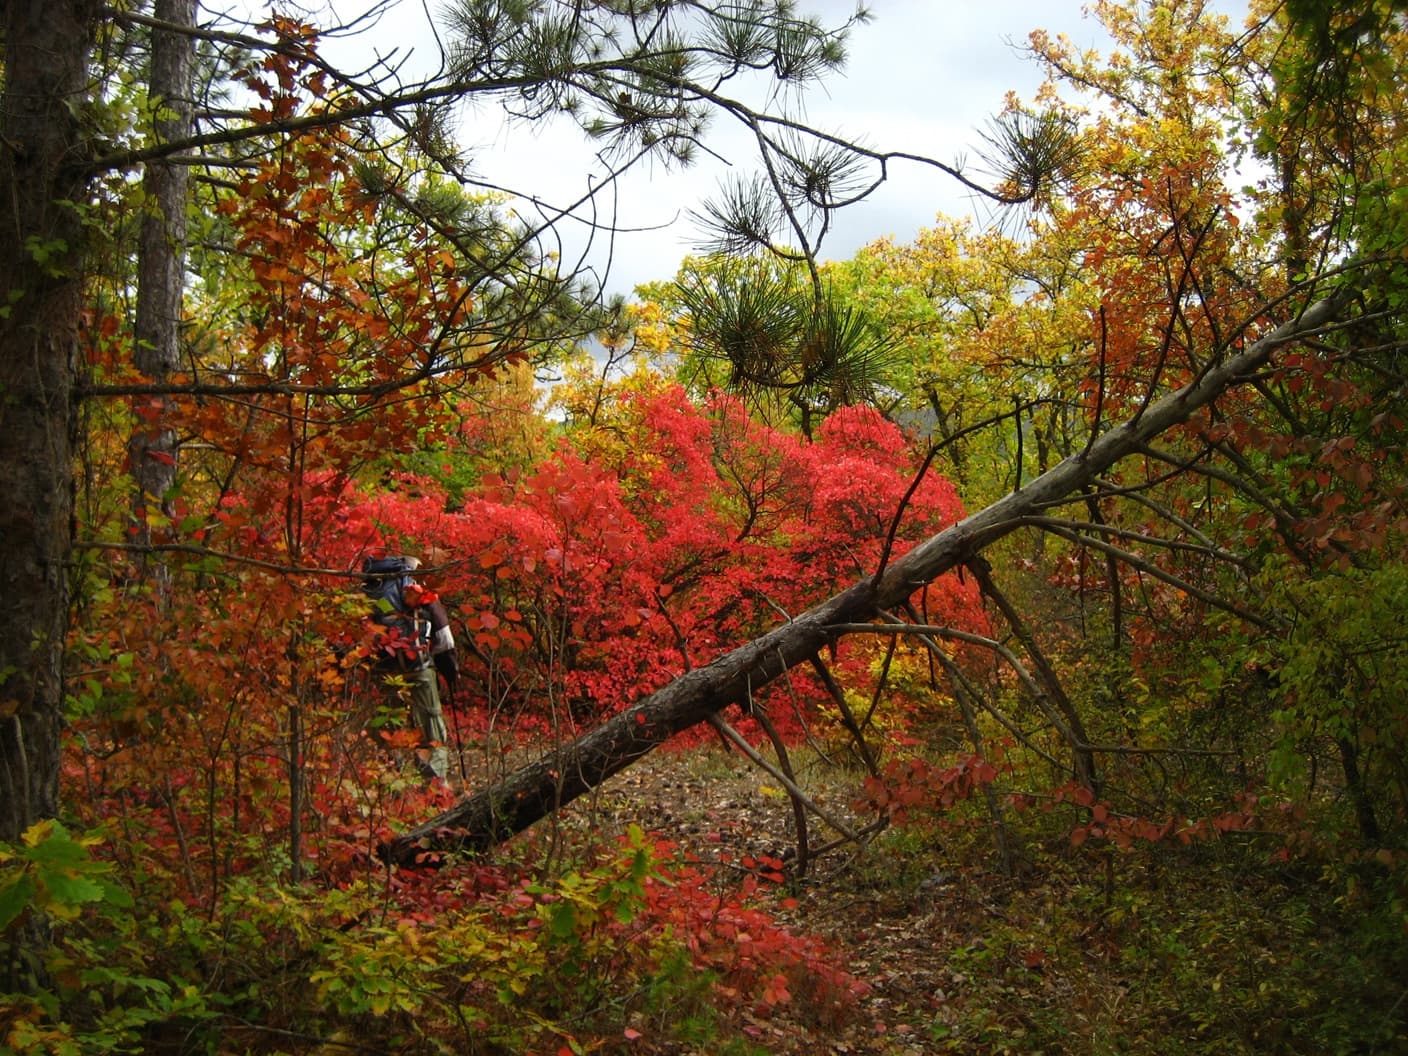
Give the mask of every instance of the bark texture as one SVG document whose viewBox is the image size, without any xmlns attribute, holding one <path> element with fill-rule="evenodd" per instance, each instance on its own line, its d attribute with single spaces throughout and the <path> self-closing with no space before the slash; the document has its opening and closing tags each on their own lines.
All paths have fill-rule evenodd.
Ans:
<svg viewBox="0 0 1408 1056">
<path fill-rule="evenodd" d="M 3 91 L 0 95 L 0 342 L 0 598 L 0 813 L 0 840 L 15 840 L 30 824 L 58 812 L 63 649 L 68 598 L 65 570 L 71 544 L 73 389 L 82 289 L 83 231 L 82 204 L 88 199 L 83 115 L 86 111 L 87 63 L 99 5 L 95 0 L 11 0 L 3 6 Z"/>
<path fill-rule="evenodd" d="M 684 675 L 584 736 L 467 798 L 440 815 L 381 846 L 382 857 L 397 865 L 421 864 L 444 852 L 480 852 L 523 830 L 630 765 L 675 734 L 708 718 L 812 657 L 839 637 L 835 625 L 869 621 L 883 610 L 895 608 L 940 575 L 975 558 L 984 547 L 1094 481 L 1116 463 L 1173 426 L 1183 422 L 1263 365 L 1279 347 L 1335 321 L 1341 306 L 1339 298 L 1322 301 L 1207 372 L 1197 382 L 1150 405 L 1141 415 L 1097 437 L 1085 451 L 1063 461 L 1025 486 L 922 543 L 875 578 L 862 581 L 758 639 Z"/>
<path fill-rule="evenodd" d="M 152 382 L 164 383 L 179 365 L 187 223 L 188 167 L 180 161 L 147 162 L 143 185 L 147 201 L 138 244 L 138 288 L 135 317 L 134 365 Z M 154 144 L 178 142 L 190 137 L 192 127 L 192 75 L 195 57 L 194 36 L 179 29 L 194 27 L 196 0 L 155 0 L 154 17 L 174 29 L 153 29 L 149 89 Z M 170 397 L 152 396 L 129 441 L 129 468 L 135 485 L 133 542 L 148 544 L 151 537 L 147 513 L 152 507 L 170 513 L 166 500 L 178 473 L 176 432 L 168 425 Z M 159 563 L 151 570 L 161 596 L 169 593 L 168 570 Z"/>
</svg>

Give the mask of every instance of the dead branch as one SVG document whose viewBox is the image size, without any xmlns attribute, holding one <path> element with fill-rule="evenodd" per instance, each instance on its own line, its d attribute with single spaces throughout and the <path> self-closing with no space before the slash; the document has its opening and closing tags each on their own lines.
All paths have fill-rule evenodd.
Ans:
<svg viewBox="0 0 1408 1056">
<path fill-rule="evenodd" d="M 824 822 L 853 842 L 859 837 L 846 823 L 822 808 L 798 786 L 793 778 L 769 762 L 749 744 L 746 738 L 722 717 L 712 714 L 707 720 L 720 734 L 741 751 L 755 764 L 776 780 L 797 800 Z"/>
<path fill-rule="evenodd" d="M 378 851 L 388 862 L 406 865 L 424 863 L 443 853 L 483 851 L 521 831 L 610 778 L 676 734 L 738 703 L 791 668 L 810 661 L 838 640 L 835 625 L 871 622 L 881 611 L 903 605 L 915 592 L 947 572 L 975 558 L 984 547 L 1005 536 L 1056 501 L 1075 493 L 1174 425 L 1182 423 L 1231 388 L 1243 383 L 1281 347 L 1335 323 L 1349 298 L 1339 295 L 1321 301 L 1206 372 L 1195 382 L 1153 403 L 1138 417 L 1098 436 L 1080 453 L 1070 457 L 1029 483 L 923 542 L 891 564 L 882 576 L 866 578 L 751 642 L 681 676 L 583 736 L 472 795 L 436 817 L 383 844 Z"/>
<path fill-rule="evenodd" d="M 1246 622 L 1265 630 L 1274 630 L 1278 626 L 1275 622 L 1172 574 L 1131 552 L 1085 534 L 1055 526 L 1049 518 L 1024 519 L 1024 523 L 1040 527 L 1047 532 L 1074 544 L 1096 550 L 1141 573 L 1163 582 L 1211 607 L 1223 610 Z"/>
</svg>

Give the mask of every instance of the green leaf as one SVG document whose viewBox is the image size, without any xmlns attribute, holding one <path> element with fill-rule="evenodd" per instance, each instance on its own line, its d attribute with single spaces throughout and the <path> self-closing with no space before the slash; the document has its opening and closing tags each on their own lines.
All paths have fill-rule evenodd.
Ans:
<svg viewBox="0 0 1408 1056">
<path fill-rule="evenodd" d="M 4 931 L 24 910 L 31 902 L 35 893 L 34 881 L 28 870 L 16 870 L 5 880 L 0 888 L 0 932 Z"/>
<path fill-rule="evenodd" d="M 104 895 L 104 887 L 93 879 L 74 872 L 45 872 L 41 878 L 53 903 L 47 907 L 54 914 L 70 920 L 83 904 L 101 901 Z"/>
<path fill-rule="evenodd" d="M 110 882 L 102 878 L 99 878 L 95 881 L 102 890 L 102 899 L 106 904 L 125 909 L 131 909 L 135 904 L 134 900 L 129 892 L 119 884 Z"/>
<path fill-rule="evenodd" d="M 555 904 L 551 910 L 548 923 L 550 934 L 555 938 L 563 939 L 572 935 L 576 927 L 577 915 L 576 907 L 570 902 L 563 901 Z"/>
<path fill-rule="evenodd" d="M 75 865 L 88 861 L 88 851 L 84 843 L 73 839 L 62 825 L 56 821 L 38 823 L 24 834 L 24 840 L 31 847 L 25 856 L 42 867 L 58 867 Z"/>
</svg>

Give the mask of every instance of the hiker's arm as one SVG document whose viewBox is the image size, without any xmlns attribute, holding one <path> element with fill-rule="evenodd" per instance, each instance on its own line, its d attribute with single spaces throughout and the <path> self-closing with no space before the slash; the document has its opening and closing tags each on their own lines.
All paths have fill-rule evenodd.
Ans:
<svg viewBox="0 0 1408 1056">
<path fill-rule="evenodd" d="M 458 664 L 453 635 L 450 627 L 448 615 L 443 604 L 437 599 L 427 606 L 429 610 L 432 630 L 431 655 L 437 669 L 449 685 L 453 686 L 458 676 Z"/>
</svg>

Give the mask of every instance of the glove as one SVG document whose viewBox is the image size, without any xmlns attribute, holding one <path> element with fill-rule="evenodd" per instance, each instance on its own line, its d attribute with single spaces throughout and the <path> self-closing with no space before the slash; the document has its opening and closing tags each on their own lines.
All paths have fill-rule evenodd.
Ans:
<svg viewBox="0 0 1408 1056">
<path fill-rule="evenodd" d="M 457 659 L 452 651 L 433 654 L 433 660 L 440 675 L 445 681 L 448 688 L 454 690 L 458 679 L 458 670 Z"/>
</svg>

